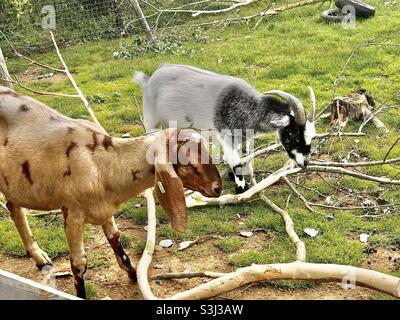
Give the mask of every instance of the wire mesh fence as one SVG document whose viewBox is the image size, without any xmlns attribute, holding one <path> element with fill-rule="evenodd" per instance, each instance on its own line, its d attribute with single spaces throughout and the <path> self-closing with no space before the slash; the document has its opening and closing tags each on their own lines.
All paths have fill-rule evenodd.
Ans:
<svg viewBox="0 0 400 320">
<path fill-rule="evenodd" d="M 142 35 L 142 28 L 133 6 L 133 1 L 129 0 L 0 0 L 0 29 L 10 40 L 17 49 L 28 52 L 37 51 L 45 51 L 52 46 L 49 35 L 49 29 L 54 31 L 60 44 L 73 44 L 104 39 L 113 39 L 135 35 Z M 200 0 L 195 1 L 185 0 L 138 0 L 140 5 L 151 27 L 157 29 L 179 25 L 184 23 L 191 19 L 190 10 L 211 10 L 220 8 L 242 0 Z M 0 38 L 0 45 L 5 40 Z"/>
</svg>

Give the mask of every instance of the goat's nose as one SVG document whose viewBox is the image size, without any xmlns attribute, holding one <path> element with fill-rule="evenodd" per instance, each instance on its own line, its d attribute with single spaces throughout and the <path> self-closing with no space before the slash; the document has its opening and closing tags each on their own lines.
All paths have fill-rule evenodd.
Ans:
<svg viewBox="0 0 400 320">
<path fill-rule="evenodd" d="M 214 187 L 213 190 L 217 195 L 220 195 L 222 191 L 222 187 L 218 186 L 219 187 Z"/>
</svg>

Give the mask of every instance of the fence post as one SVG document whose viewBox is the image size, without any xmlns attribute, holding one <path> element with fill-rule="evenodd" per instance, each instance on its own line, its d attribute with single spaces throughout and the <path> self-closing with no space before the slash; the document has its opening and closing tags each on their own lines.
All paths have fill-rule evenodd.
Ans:
<svg viewBox="0 0 400 320">
<path fill-rule="evenodd" d="M 11 80 L 6 64 L 1 48 L 0 49 L 0 79 L 5 79 Z M 2 81 L 0 80 L 0 83 L 4 83 L 4 85 L 10 88 L 13 88 L 13 84 L 10 82 L 6 81 Z"/>
<path fill-rule="evenodd" d="M 141 8 L 137 0 L 130 0 L 131 3 L 135 12 L 135 13 L 139 19 L 143 29 L 146 35 L 148 42 L 151 42 L 153 39 L 153 35 L 146 18 L 143 13 Z"/>
<path fill-rule="evenodd" d="M 122 31 L 124 28 L 124 17 L 123 13 L 122 4 L 121 0 L 114 0 L 113 2 L 114 6 L 114 10 L 116 21 L 116 26 L 119 31 Z"/>
</svg>

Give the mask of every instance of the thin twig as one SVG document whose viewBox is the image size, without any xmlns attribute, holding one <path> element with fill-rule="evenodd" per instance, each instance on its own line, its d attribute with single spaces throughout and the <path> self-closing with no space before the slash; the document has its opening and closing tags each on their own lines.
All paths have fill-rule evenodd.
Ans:
<svg viewBox="0 0 400 320">
<path fill-rule="evenodd" d="M 203 271 L 205 272 L 182 272 L 180 273 L 178 272 L 161 274 L 153 276 L 151 280 L 159 280 L 176 279 L 193 278 L 200 277 L 217 278 L 226 275 L 226 273 L 222 273 L 207 271 Z"/>
<path fill-rule="evenodd" d="M 50 92 L 38 91 L 22 84 L 19 80 L 10 79 L 10 80 L 0 78 L 1 81 L 9 82 L 15 84 L 24 89 L 30 92 L 38 95 L 49 96 L 65 97 L 72 98 L 80 98 L 79 95 L 63 94 L 65 93 Z"/>
<path fill-rule="evenodd" d="M 54 35 L 52 31 L 50 31 L 50 34 L 56 51 L 60 61 L 62 64 L 64 68 L 64 70 L 71 83 L 77 92 L 79 97 L 82 101 L 87 109 L 94 122 L 101 128 L 106 132 L 106 131 L 99 122 L 90 105 L 88 101 L 76 83 L 65 62 L 61 54 L 56 41 Z"/>
<path fill-rule="evenodd" d="M 305 198 L 295 187 L 285 175 L 282 179 L 288 186 L 293 192 L 304 204 L 307 209 L 312 212 L 315 212 L 315 210 L 311 207 L 309 203 Z"/>
<path fill-rule="evenodd" d="M 386 160 L 392 150 L 397 144 L 400 140 L 400 137 L 396 139 L 396 140 L 389 149 L 385 156 L 383 161 L 387 162 L 386 161 Z M 390 161 L 389 159 L 388 161 Z"/>
<path fill-rule="evenodd" d="M 34 60 L 18 52 L 16 49 L 9 40 L 7 36 L 0 30 L 0 33 L 6 41 L 14 53 L 16 55 L 20 58 L 21 58 L 28 61 L 32 64 L 39 66 L 43 68 L 49 69 L 57 72 L 66 73 L 66 71 L 62 69 L 56 68 L 49 65 L 44 64 Z"/>
</svg>

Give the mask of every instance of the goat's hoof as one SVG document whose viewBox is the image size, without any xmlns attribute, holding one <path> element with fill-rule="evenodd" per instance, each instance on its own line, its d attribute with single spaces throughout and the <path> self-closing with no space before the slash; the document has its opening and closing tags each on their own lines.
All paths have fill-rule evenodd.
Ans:
<svg viewBox="0 0 400 320">
<path fill-rule="evenodd" d="M 249 190 L 249 186 L 246 184 L 244 187 L 240 186 L 236 186 L 236 190 L 235 188 L 236 194 L 240 194 L 245 192 L 245 191 Z"/>
<path fill-rule="evenodd" d="M 53 264 L 51 263 L 46 263 L 42 264 L 36 264 L 36 267 L 41 271 L 48 271 L 53 268 Z"/>
<path fill-rule="evenodd" d="M 229 171 L 228 176 L 231 181 L 235 181 L 235 176 L 233 172 L 231 171 Z"/>
<path fill-rule="evenodd" d="M 137 282 L 137 278 L 136 271 L 134 270 L 130 271 L 129 270 L 128 275 L 129 279 L 134 282 Z"/>
</svg>

